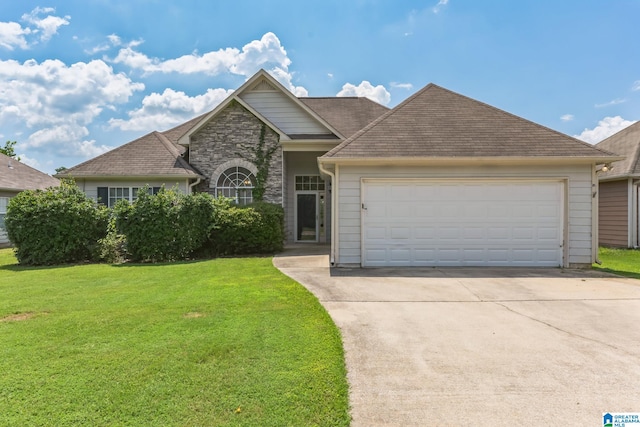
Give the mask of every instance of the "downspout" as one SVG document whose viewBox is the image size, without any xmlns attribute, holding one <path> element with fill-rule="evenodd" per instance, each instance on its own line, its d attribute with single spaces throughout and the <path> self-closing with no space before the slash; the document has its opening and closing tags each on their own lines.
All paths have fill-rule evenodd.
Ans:
<svg viewBox="0 0 640 427">
<path fill-rule="evenodd" d="M 200 183 L 201 181 L 201 177 L 198 176 L 195 182 L 191 184 L 189 184 L 189 194 L 193 194 L 194 192 L 194 187 Z"/>
<path fill-rule="evenodd" d="M 597 177 L 596 168 L 596 164 L 592 164 L 592 169 L 592 237 L 592 261 L 600 265 L 603 263 L 598 259 L 599 230 L 599 182 Z"/>
<path fill-rule="evenodd" d="M 627 248 L 631 248 L 634 247 L 634 238 L 635 230 L 633 218 L 634 204 L 634 195 L 633 178 L 629 177 L 627 181 L 627 231 L 628 229 L 627 238 Z"/>
<path fill-rule="evenodd" d="M 333 266 L 335 265 L 335 260 L 336 226 L 335 226 L 337 218 L 335 216 L 336 206 L 336 202 L 335 197 L 336 191 L 335 174 L 324 167 L 323 163 L 319 159 L 318 163 L 319 171 L 331 177 L 331 233 L 330 256 L 330 265 Z"/>
<path fill-rule="evenodd" d="M 640 232 L 639 227 L 640 223 L 639 218 L 640 213 L 638 208 L 640 204 L 638 199 L 639 189 L 639 183 L 631 179 L 632 197 L 631 196 L 632 203 L 631 216 L 632 228 L 632 247 L 637 250 L 640 245 L 639 236 Z"/>
</svg>

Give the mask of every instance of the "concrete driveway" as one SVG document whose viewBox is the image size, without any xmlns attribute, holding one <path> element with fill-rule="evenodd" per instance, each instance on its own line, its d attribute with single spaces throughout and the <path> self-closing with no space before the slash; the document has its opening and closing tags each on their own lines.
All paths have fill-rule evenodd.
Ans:
<svg viewBox="0 0 640 427">
<path fill-rule="evenodd" d="M 326 247 L 289 248 L 274 260 L 275 266 L 314 292 L 342 332 L 350 389 L 352 426 L 423 426 L 428 425 L 467 426 L 602 425 L 602 412 L 640 412 L 640 281 L 587 271 L 548 269 L 451 268 L 447 269 L 330 269 Z"/>
</svg>

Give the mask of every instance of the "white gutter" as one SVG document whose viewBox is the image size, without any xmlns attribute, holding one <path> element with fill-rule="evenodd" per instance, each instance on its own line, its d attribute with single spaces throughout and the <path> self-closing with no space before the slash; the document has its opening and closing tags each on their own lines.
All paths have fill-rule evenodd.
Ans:
<svg viewBox="0 0 640 427">
<path fill-rule="evenodd" d="M 336 196 L 335 198 L 337 188 L 335 180 L 335 174 L 327 169 L 325 169 L 323 164 L 319 160 L 318 163 L 319 171 L 331 177 L 331 233 L 330 256 L 330 265 L 333 266 L 335 265 L 335 253 L 336 233 L 336 229 L 337 219 L 335 215 L 336 213 Z"/>
</svg>

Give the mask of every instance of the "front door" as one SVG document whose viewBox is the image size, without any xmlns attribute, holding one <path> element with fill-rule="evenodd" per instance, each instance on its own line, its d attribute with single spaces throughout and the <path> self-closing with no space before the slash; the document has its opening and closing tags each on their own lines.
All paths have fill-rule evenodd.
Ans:
<svg viewBox="0 0 640 427">
<path fill-rule="evenodd" d="M 313 193 L 297 193 L 296 198 L 296 241 L 303 242 L 318 242 L 318 196 L 317 191 Z"/>
</svg>

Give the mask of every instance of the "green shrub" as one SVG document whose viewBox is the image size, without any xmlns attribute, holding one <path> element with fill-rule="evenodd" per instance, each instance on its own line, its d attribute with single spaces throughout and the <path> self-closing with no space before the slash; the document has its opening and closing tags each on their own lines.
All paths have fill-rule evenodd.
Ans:
<svg viewBox="0 0 640 427">
<path fill-rule="evenodd" d="M 126 252 L 125 248 L 126 240 L 125 236 L 117 232 L 116 225 L 115 216 L 112 214 L 109 219 L 106 236 L 98 241 L 98 255 L 100 260 L 112 264 L 121 263 L 126 260 Z"/>
<path fill-rule="evenodd" d="M 259 202 L 243 207 L 233 205 L 219 206 L 217 212 L 217 223 L 211 234 L 210 243 L 214 253 L 220 255 L 257 254 L 264 254 L 277 252 L 282 250 L 284 239 L 284 229 L 283 224 L 284 212 L 281 206 L 263 202 Z"/>
<path fill-rule="evenodd" d="M 145 262 L 157 262 L 187 259 L 204 244 L 214 224 L 214 203 L 212 197 L 204 193 L 185 195 L 175 190 L 167 190 L 163 188 L 155 195 L 149 195 L 146 189 L 141 189 L 138 194 L 138 198 L 131 204 L 125 201 L 118 202 L 114 209 L 116 232 L 125 236 L 126 240 L 125 249 L 131 260 Z"/>
<path fill-rule="evenodd" d="M 20 264 L 47 265 L 78 262 L 97 259 L 97 242 L 106 235 L 108 212 L 106 208 L 98 206 L 90 199 L 71 181 L 63 181 L 59 187 L 52 187 L 48 189 L 23 191 L 9 201 L 5 222 L 9 238 L 15 247 L 16 256 Z"/>
</svg>

